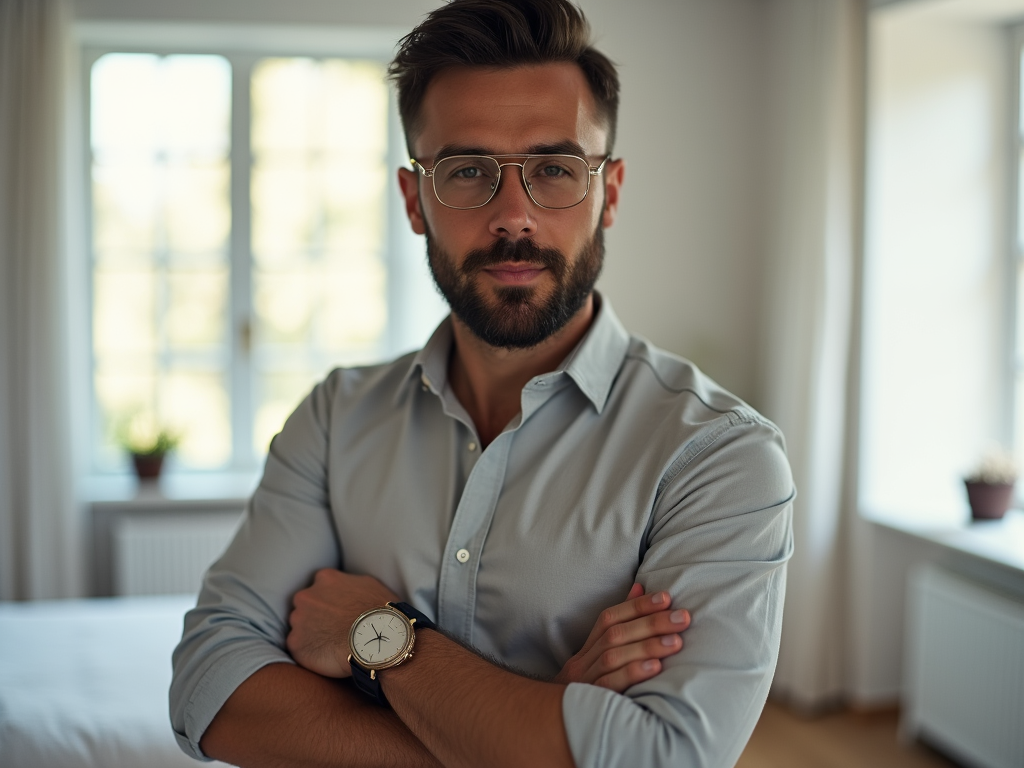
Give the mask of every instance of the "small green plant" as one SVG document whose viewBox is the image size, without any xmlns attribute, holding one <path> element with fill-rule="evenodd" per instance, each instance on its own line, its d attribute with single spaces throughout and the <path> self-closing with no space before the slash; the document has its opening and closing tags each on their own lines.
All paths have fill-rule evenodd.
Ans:
<svg viewBox="0 0 1024 768">
<path fill-rule="evenodd" d="M 976 469 L 964 479 L 969 483 L 978 483 L 994 485 L 1011 485 L 1015 483 L 1018 476 L 1017 466 L 1011 455 L 1003 451 L 997 450 L 990 450 L 985 455 Z"/>
<path fill-rule="evenodd" d="M 138 456 L 163 456 L 178 446 L 181 440 L 180 434 L 163 425 L 150 413 L 138 413 L 121 421 L 116 430 L 116 441 L 130 454 Z"/>
</svg>

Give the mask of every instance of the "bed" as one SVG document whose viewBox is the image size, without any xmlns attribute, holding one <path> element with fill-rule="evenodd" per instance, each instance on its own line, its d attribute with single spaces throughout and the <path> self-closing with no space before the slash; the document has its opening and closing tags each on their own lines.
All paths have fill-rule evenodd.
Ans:
<svg viewBox="0 0 1024 768">
<path fill-rule="evenodd" d="M 167 712 L 167 692 L 171 677 L 170 655 L 181 633 L 183 613 L 194 604 L 195 596 L 163 596 L 158 597 L 0 603 L 0 765 L 6 768 L 160 768 L 176 766 L 225 765 L 221 763 L 198 763 L 182 753 L 174 740 Z"/>
</svg>

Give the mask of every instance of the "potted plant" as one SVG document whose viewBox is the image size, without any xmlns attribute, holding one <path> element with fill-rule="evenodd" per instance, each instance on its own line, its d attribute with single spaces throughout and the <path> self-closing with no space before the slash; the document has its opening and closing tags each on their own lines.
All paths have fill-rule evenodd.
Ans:
<svg viewBox="0 0 1024 768">
<path fill-rule="evenodd" d="M 975 471 L 964 479 L 973 520 L 988 520 L 1001 519 L 1011 504 L 1017 475 L 1017 468 L 1012 458 L 1008 454 L 994 451 L 986 455 Z"/>
<path fill-rule="evenodd" d="M 150 480 L 158 478 L 161 472 L 165 456 L 180 443 L 180 435 L 159 423 L 151 414 L 139 414 L 123 422 L 117 433 L 117 441 L 130 455 L 136 473 L 140 480 Z"/>
</svg>

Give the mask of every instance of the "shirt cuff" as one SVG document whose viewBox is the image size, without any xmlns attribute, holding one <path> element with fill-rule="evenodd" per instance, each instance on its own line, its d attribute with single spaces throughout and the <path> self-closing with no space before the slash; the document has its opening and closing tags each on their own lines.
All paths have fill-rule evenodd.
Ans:
<svg viewBox="0 0 1024 768">
<path fill-rule="evenodd" d="M 604 688 L 582 683 L 572 683 L 567 686 L 562 699 L 562 714 L 571 752 L 577 768 L 595 768 L 604 764 L 606 758 L 607 746 L 606 741 L 608 732 L 607 723 L 615 698 L 622 698 L 619 694 Z"/>
<path fill-rule="evenodd" d="M 236 646 L 209 661 L 205 672 L 189 698 L 184 711 L 185 733 L 174 732 L 179 745 L 186 753 L 200 760 L 210 760 L 201 750 L 199 743 L 206 730 L 223 705 L 239 685 L 262 667 L 275 663 L 296 663 L 288 654 L 266 643 L 254 643 L 246 647 L 240 648 Z"/>
</svg>

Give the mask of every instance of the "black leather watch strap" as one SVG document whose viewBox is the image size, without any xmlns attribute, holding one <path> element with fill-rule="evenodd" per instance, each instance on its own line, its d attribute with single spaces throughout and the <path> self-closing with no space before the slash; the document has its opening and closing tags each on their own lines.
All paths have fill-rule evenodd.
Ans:
<svg viewBox="0 0 1024 768">
<path fill-rule="evenodd" d="M 381 706 L 390 708 L 390 705 L 382 689 L 378 675 L 371 677 L 371 672 L 359 665 L 354 658 L 349 658 L 353 681 L 357 688 Z M 413 626 L 414 630 L 422 628 L 436 630 L 436 626 L 430 619 L 407 603 L 401 602 L 392 602 L 388 604 L 414 621 Z"/>
<path fill-rule="evenodd" d="M 391 602 L 390 605 L 403 613 L 410 619 L 415 619 L 414 628 L 417 629 L 423 628 L 436 630 L 436 625 L 426 616 L 407 603 L 403 602 Z"/>
<path fill-rule="evenodd" d="M 381 706 L 391 708 L 381 687 L 379 679 L 371 678 L 370 672 L 362 667 L 354 659 L 350 659 L 350 664 L 353 681 L 357 688 Z"/>
</svg>

